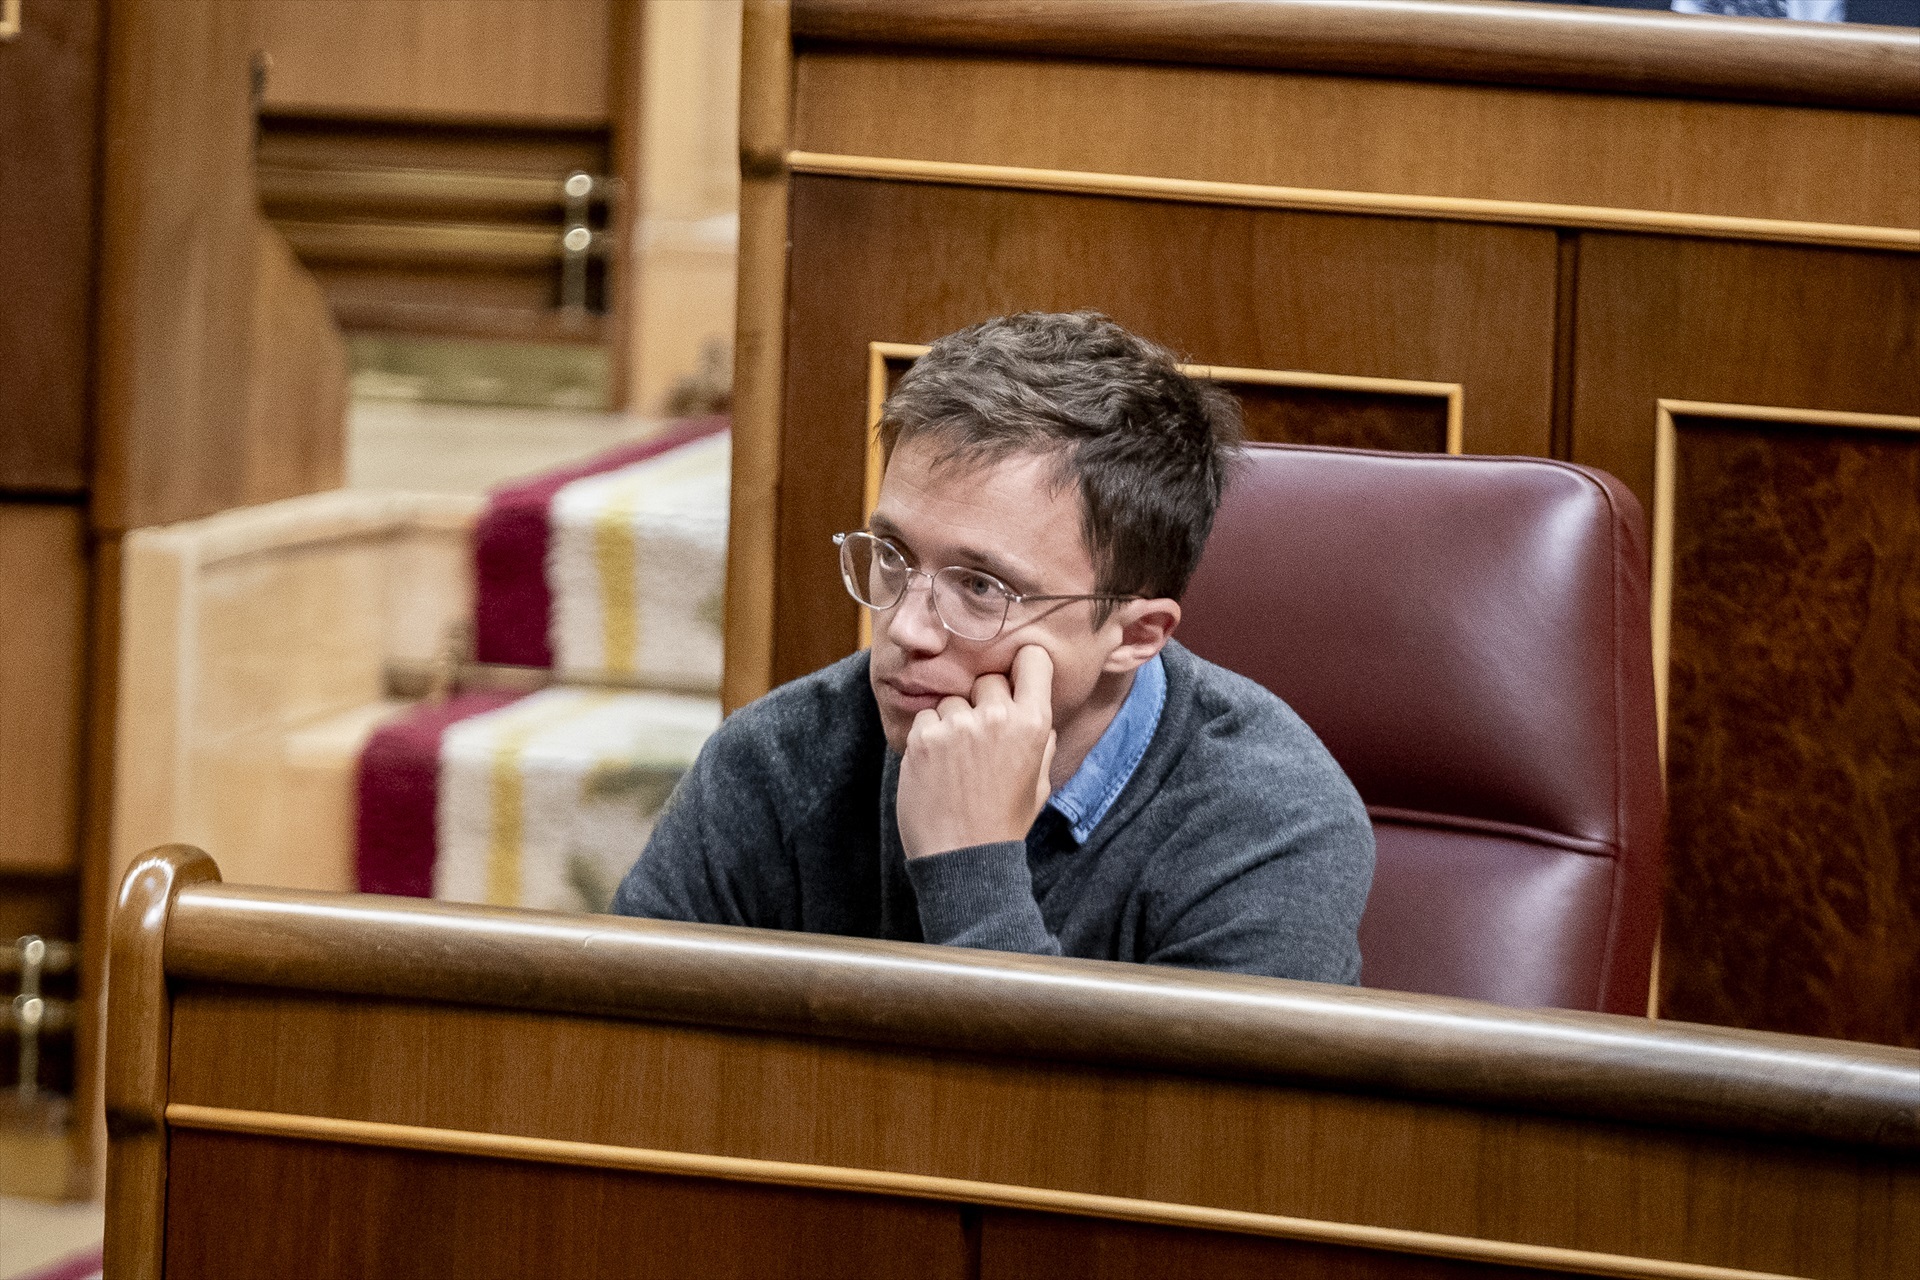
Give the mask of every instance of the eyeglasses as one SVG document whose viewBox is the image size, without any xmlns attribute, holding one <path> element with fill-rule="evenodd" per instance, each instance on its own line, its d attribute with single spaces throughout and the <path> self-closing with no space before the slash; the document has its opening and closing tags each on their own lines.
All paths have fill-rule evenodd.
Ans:
<svg viewBox="0 0 1920 1280">
<path fill-rule="evenodd" d="M 1003 630 L 1011 608 L 1015 604 L 1088 600 L 1120 601 L 1141 598 L 1133 595 L 1099 594 L 1062 595 L 1017 593 L 991 573 L 954 565 L 930 573 L 909 566 L 903 553 L 889 541 L 866 532 L 836 533 L 832 539 L 839 550 L 843 583 L 856 602 L 877 611 L 889 610 L 903 599 L 916 577 L 928 578 L 931 602 L 936 617 L 947 631 L 963 639 L 978 642 L 993 640 Z"/>
</svg>

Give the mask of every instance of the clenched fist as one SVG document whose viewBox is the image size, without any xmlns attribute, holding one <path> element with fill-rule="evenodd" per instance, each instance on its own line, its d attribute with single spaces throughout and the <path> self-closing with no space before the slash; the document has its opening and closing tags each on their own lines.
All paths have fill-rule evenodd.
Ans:
<svg viewBox="0 0 1920 1280">
<path fill-rule="evenodd" d="M 977 845 L 1022 840 L 1050 795 L 1049 777 L 1056 740 L 1052 725 L 1051 686 L 1053 670 L 1050 654 L 1037 645 L 1026 645 L 1015 654 L 1009 677 L 991 673 L 976 678 L 969 697 L 947 696 L 937 707 L 919 712 L 912 723 L 900 770 L 896 804 L 898 824 L 906 856 L 910 859 Z"/>
</svg>

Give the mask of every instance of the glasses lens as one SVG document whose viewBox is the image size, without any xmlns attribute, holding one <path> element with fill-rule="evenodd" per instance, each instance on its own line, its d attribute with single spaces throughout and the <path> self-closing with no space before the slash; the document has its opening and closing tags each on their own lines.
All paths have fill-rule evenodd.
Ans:
<svg viewBox="0 0 1920 1280">
<path fill-rule="evenodd" d="M 906 582 L 906 566 L 904 560 L 890 544 L 865 533 L 852 533 L 844 536 L 841 542 L 841 568 L 845 587 L 857 601 L 871 608 L 887 609 L 897 602 Z"/>
<path fill-rule="evenodd" d="M 934 577 L 934 604 L 942 622 L 953 633 L 966 639 L 981 641 L 993 639 L 1003 627 L 1010 603 L 1010 590 L 999 579 L 979 571 L 954 566 L 940 570 Z"/>
</svg>

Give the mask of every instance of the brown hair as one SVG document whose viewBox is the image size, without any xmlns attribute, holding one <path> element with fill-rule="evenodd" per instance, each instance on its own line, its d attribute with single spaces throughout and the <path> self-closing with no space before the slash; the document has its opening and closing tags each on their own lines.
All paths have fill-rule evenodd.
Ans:
<svg viewBox="0 0 1920 1280">
<path fill-rule="evenodd" d="M 1083 537 L 1097 567 L 1097 592 L 1178 599 L 1200 557 L 1242 436 L 1238 403 L 1218 387 L 1186 376 L 1168 350 L 1132 334 L 1104 315 L 1084 310 L 1076 313 L 1020 313 L 989 320 L 941 338 L 908 370 L 885 404 L 878 430 L 886 458 L 904 441 L 928 438 L 940 447 L 939 461 L 982 465 L 1024 452 L 1059 455 L 1059 482 L 1076 484 L 1081 500 Z"/>
</svg>

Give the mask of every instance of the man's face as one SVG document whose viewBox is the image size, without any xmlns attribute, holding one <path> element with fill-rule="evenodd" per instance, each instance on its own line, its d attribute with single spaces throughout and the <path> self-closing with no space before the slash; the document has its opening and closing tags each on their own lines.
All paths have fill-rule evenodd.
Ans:
<svg viewBox="0 0 1920 1280">
<path fill-rule="evenodd" d="M 937 447 L 923 438 L 900 444 L 887 467 L 869 529 L 897 546 L 913 567 L 930 573 L 951 565 L 987 571 L 1018 593 L 1079 594 L 1095 592 L 1096 567 L 1082 537 L 1079 496 L 1073 485 L 1055 488 L 1055 459 L 1028 452 L 983 465 L 950 462 L 936 466 Z M 1053 659 L 1053 725 L 1065 743 L 1093 698 L 1103 672 L 1124 673 L 1138 664 L 1119 654 L 1124 632 L 1118 613 L 1096 630 L 1091 624 L 1095 602 L 1014 604 L 1002 632 L 991 641 L 974 642 L 949 634 L 933 613 L 926 579 L 916 577 L 912 589 L 891 609 L 874 612 L 871 680 L 890 747 L 903 751 L 915 715 L 951 695 L 967 697 L 979 675 L 1009 672 L 1015 654 L 1025 645 L 1041 645 Z"/>
</svg>

